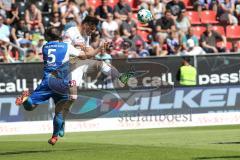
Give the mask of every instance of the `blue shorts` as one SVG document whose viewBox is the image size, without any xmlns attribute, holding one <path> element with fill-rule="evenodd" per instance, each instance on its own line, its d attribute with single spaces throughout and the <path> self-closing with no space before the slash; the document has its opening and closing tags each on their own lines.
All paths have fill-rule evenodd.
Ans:
<svg viewBox="0 0 240 160">
<path fill-rule="evenodd" d="M 55 104 L 56 104 L 60 101 L 64 100 L 68 100 L 69 99 L 69 95 L 67 91 L 68 91 L 68 86 L 61 80 L 58 81 L 54 78 L 52 81 L 51 77 L 46 77 L 48 78 L 44 78 L 41 83 L 32 93 L 28 98 L 32 99 L 30 101 L 33 103 L 31 104 L 37 105 L 43 103 L 43 102 L 48 100 L 51 98 L 53 98 Z M 56 88 L 52 88 L 55 86 L 56 86 L 62 90 L 56 90 Z M 53 85 L 54 83 L 54 86 Z"/>
</svg>

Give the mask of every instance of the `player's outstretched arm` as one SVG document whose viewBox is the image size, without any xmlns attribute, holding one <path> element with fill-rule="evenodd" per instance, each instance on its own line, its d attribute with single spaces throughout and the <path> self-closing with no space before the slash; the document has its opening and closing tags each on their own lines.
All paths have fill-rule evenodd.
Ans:
<svg viewBox="0 0 240 160">
<path fill-rule="evenodd" d="M 68 49 L 69 55 L 73 57 L 77 57 L 81 59 L 86 59 L 89 57 L 87 57 L 85 52 L 81 49 L 75 48 L 73 45 L 69 44 Z"/>
<path fill-rule="evenodd" d="M 90 46 L 86 46 L 83 44 L 80 46 L 81 50 L 85 52 L 85 54 L 87 57 L 88 58 L 96 57 L 94 56 L 96 55 L 103 49 L 107 49 L 105 48 L 109 47 L 109 42 L 101 42 L 98 48 L 95 49 Z"/>
</svg>

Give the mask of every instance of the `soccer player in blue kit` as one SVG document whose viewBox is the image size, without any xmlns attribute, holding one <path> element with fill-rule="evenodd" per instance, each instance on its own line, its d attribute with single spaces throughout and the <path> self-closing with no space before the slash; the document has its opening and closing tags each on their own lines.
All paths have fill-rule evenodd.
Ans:
<svg viewBox="0 0 240 160">
<path fill-rule="evenodd" d="M 86 56 L 84 52 L 75 48 L 71 44 L 58 41 L 61 39 L 61 35 L 59 31 L 55 29 L 52 29 L 49 36 L 51 37 L 52 41 L 49 42 L 43 46 L 44 73 L 41 84 L 33 91 L 30 96 L 29 91 L 24 91 L 21 96 L 19 96 L 16 100 L 16 104 L 19 105 L 23 105 L 26 110 L 31 111 L 38 105 L 51 98 L 53 98 L 54 102 L 56 106 L 62 101 L 65 100 L 69 100 L 69 94 L 65 93 L 65 94 L 54 92 L 49 85 L 49 80 L 51 77 L 53 72 L 55 71 L 65 63 L 69 61 L 70 56 L 74 56 L 77 57 L 82 58 Z M 55 144 L 58 138 L 58 136 L 63 136 L 64 134 L 64 122 L 62 112 L 55 112 L 55 115 L 53 120 L 53 124 L 54 128 L 52 137 L 49 141 L 50 144 Z"/>
</svg>

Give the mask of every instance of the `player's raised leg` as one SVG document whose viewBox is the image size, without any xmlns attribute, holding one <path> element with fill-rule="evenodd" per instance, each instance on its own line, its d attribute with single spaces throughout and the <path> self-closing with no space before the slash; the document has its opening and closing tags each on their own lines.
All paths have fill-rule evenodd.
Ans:
<svg viewBox="0 0 240 160">
<path fill-rule="evenodd" d="M 40 85 L 30 94 L 29 91 L 25 91 L 18 97 L 16 99 L 15 104 L 21 106 L 21 105 L 26 109 L 24 110 L 30 111 L 34 110 L 37 106 L 37 105 L 41 104 L 47 100 L 51 97 L 52 92 L 48 86 L 47 84 L 47 80 L 45 79 L 43 79 Z"/>
<path fill-rule="evenodd" d="M 101 72 L 107 76 L 110 76 L 112 79 L 114 84 L 121 87 L 125 87 L 123 86 L 126 85 L 129 79 L 134 76 L 134 72 L 131 71 L 120 74 L 118 70 L 113 66 L 102 61 L 101 62 Z"/>
</svg>

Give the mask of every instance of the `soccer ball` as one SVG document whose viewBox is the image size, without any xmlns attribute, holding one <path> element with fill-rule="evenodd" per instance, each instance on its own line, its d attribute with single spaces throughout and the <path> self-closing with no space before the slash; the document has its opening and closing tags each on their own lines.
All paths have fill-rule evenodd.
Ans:
<svg viewBox="0 0 240 160">
<path fill-rule="evenodd" d="M 139 10 L 137 15 L 138 19 L 141 23 L 147 23 L 153 19 L 151 12 L 147 9 L 142 9 L 140 10 Z"/>
</svg>

